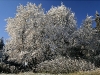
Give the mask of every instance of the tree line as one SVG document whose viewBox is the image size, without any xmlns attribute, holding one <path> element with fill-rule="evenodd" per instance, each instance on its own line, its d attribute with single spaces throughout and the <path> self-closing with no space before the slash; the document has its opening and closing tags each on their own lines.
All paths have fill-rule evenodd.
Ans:
<svg viewBox="0 0 100 75">
<path fill-rule="evenodd" d="M 26 71 L 40 72 L 59 73 L 66 73 L 78 71 L 83 71 L 92 70 L 97 68 L 100 67 L 100 21 L 100 17 L 98 12 L 96 12 L 96 19 L 95 17 L 96 26 L 94 29 L 92 26 L 94 21 L 92 17 L 87 15 L 80 28 L 77 27 L 77 20 L 75 17 L 75 13 L 71 11 L 72 10 L 61 3 L 61 6 L 54 7 L 53 5 L 50 9 L 50 10 L 45 13 L 44 9 L 43 9 L 41 4 L 37 5 L 32 3 L 27 3 L 27 5 L 25 6 L 21 5 L 17 7 L 17 12 L 14 18 L 11 18 L 11 17 L 6 20 L 7 21 L 6 30 L 8 33 L 10 37 L 6 42 L 5 45 L 4 50 L 5 48 L 5 56 L 8 58 L 5 58 L 5 63 L 9 64 L 10 66 L 14 66 L 14 72 L 19 70 Z"/>
</svg>

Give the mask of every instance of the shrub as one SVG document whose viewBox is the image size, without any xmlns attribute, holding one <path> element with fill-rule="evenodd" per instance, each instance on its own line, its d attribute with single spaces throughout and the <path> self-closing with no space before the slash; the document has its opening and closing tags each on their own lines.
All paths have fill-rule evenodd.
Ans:
<svg viewBox="0 0 100 75">
<path fill-rule="evenodd" d="M 88 62 L 84 60 L 78 59 L 80 60 L 68 58 L 62 57 L 59 58 L 57 58 L 55 59 L 50 61 L 46 61 L 39 64 L 38 63 L 37 70 L 39 72 L 43 72 L 56 73 L 66 73 L 78 71 L 84 71 L 96 69 L 95 68 L 94 64 L 90 63 L 92 62 Z"/>
</svg>

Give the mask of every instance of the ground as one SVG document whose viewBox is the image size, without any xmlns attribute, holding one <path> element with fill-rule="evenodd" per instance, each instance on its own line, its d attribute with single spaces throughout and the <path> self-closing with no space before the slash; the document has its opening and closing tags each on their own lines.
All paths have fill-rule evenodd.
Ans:
<svg viewBox="0 0 100 75">
<path fill-rule="evenodd" d="M 82 71 L 73 73 L 65 74 L 55 74 L 43 73 L 36 73 L 28 72 L 16 74 L 2 74 L 4 73 L 0 74 L 1 75 L 100 75 L 100 69 L 98 69 L 96 70 L 83 72 Z"/>
</svg>

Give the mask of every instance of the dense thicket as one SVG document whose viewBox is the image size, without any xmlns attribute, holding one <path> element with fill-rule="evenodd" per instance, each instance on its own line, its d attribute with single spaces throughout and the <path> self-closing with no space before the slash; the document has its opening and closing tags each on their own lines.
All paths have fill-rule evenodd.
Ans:
<svg viewBox="0 0 100 75">
<path fill-rule="evenodd" d="M 13 62 L 13 64 L 18 64 L 21 66 L 22 64 L 25 70 L 25 67 L 34 71 L 35 73 L 36 71 L 38 72 L 65 73 L 83 70 L 90 70 L 95 69 L 95 68 L 100 66 L 99 61 L 100 55 L 100 49 L 99 51 L 100 45 L 100 41 L 99 37 L 100 35 L 99 28 L 93 28 L 92 25 L 93 20 L 92 17 L 87 15 L 80 28 L 77 28 L 77 22 L 75 18 L 75 13 L 72 12 L 71 9 L 66 7 L 65 5 L 61 4 L 61 6 L 56 7 L 52 6 L 50 10 L 45 13 L 41 5 L 41 4 L 37 6 L 37 5 L 31 3 L 27 3 L 27 5 L 25 6 L 21 5 L 17 7 L 17 12 L 14 18 L 9 18 L 6 20 L 7 22 L 6 30 L 10 36 L 10 38 L 6 41 L 5 50 L 5 55 L 9 57 L 6 60 L 6 62 Z M 25 63 L 27 62 L 28 64 L 26 65 Z M 14 65 L 12 65 L 16 67 L 18 66 Z"/>
</svg>

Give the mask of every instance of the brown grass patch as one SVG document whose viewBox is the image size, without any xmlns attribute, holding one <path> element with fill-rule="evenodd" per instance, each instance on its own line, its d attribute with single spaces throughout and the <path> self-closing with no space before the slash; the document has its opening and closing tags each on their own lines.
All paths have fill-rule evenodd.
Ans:
<svg viewBox="0 0 100 75">
<path fill-rule="evenodd" d="M 100 75 L 100 69 L 96 69 L 98 70 L 88 71 L 82 71 L 73 73 L 65 74 L 55 74 L 43 73 L 36 73 L 28 72 L 16 74 L 3 74 L 5 73 L 0 74 L 1 75 Z"/>
</svg>

